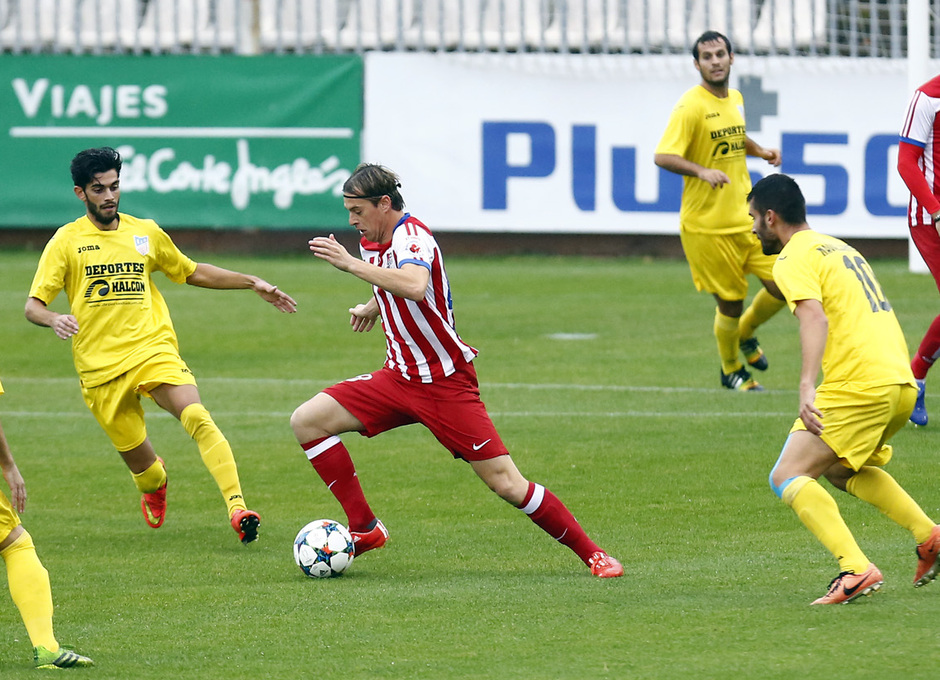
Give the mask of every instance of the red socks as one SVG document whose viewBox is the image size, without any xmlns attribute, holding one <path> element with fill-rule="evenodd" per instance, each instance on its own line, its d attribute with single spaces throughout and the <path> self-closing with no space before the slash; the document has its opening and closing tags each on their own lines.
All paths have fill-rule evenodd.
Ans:
<svg viewBox="0 0 940 680">
<path fill-rule="evenodd" d="M 911 363 L 911 367 L 915 378 L 921 380 L 925 379 L 928 371 L 935 361 L 940 353 L 940 315 L 933 320 L 933 321 L 925 334 L 915 355 Z"/>
<path fill-rule="evenodd" d="M 338 436 L 334 435 L 307 442 L 302 447 L 315 470 L 339 502 L 347 516 L 349 530 L 359 532 L 368 531 L 374 524 L 376 518 L 364 496 L 355 468 L 348 451 Z"/>
<path fill-rule="evenodd" d="M 590 539 L 567 508 L 551 491 L 540 485 L 530 482 L 528 491 L 520 509 L 536 524 L 556 540 L 572 550 L 587 564 L 591 556 L 602 549 Z"/>
<path fill-rule="evenodd" d="M 339 502 L 346 514 L 350 531 L 362 532 L 367 531 L 373 526 L 376 518 L 364 496 L 350 455 L 338 436 L 330 436 L 304 443 L 302 447 L 315 470 Z M 570 548 L 586 565 L 593 554 L 601 550 L 587 535 L 566 506 L 550 491 L 541 485 L 530 483 L 528 491 L 520 509 L 537 525 L 557 541 Z"/>
</svg>

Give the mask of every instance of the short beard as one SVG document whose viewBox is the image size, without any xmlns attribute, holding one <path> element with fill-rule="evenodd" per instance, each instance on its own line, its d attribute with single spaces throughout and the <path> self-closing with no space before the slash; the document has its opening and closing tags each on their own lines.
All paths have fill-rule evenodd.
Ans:
<svg viewBox="0 0 940 680">
<path fill-rule="evenodd" d="M 118 217 L 118 213 L 117 206 L 115 206 L 115 211 L 113 215 L 114 216 L 106 217 L 99 211 L 97 207 L 89 205 L 89 209 L 92 214 L 97 222 L 103 225 L 110 225 Z"/>
<path fill-rule="evenodd" d="M 761 241 L 762 251 L 765 256 L 778 255 L 782 250 L 782 244 L 778 239 L 771 241 Z"/>
<path fill-rule="evenodd" d="M 722 80 L 710 80 L 708 76 L 702 75 L 705 82 L 714 87 L 724 88 L 728 86 L 730 78 L 730 69 Z"/>
</svg>

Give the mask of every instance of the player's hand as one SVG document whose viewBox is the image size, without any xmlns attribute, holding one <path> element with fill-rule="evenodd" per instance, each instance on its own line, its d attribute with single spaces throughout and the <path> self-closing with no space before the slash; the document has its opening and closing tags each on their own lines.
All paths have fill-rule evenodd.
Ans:
<svg viewBox="0 0 940 680">
<path fill-rule="evenodd" d="M 10 489 L 10 498 L 13 508 L 20 513 L 24 512 L 27 498 L 25 483 L 15 464 L 3 470 L 3 475 Z"/>
<path fill-rule="evenodd" d="M 349 309 L 351 315 L 350 324 L 354 332 L 368 332 L 373 328 L 378 317 L 378 312 L 370 308 L 369 304 L 359 304 L 354 307 Z"/>
<path fill-rule="evenodd" d="M 335 267 L 343 271 L 349 271 L 350 267 L 355 262 L 355 258 L 349 254 L 345 247 L 336 240 L 334 235 L 330 233 L 329 237 L 318 237 L 311 239 L 308 243 L 310 249 L 316 257 L 325 260 Z"/>
<path fill-rule="evenodd" d="M 286 313 L 292 313 L 296 312 L 297 302 L 290 296 L 277 288 L 278 287 L 268 283 L 264 280 L 258 279 L 253 286 L 253 290 L 262 298 L 273 305 L 280 311 Z"/>
<path fill-rule="evenodd" d="M 58 337 L 64 340 L 68 339 L 77 333 L 79 329 L 78 323 L 75 317 L 69 314 L 61 314 L 54 317 L 50 325 Z"/>
<path fill-rule="evenodd" d="M 824 430 L 824 426 L 821 420 L 823 416 L 822 412 L 814 406 L 816 392 L 814 387 L 800 387 L 800 404 L 799 415 L 808 432 L 819 437 Z"/>
<path fill-rule="evenodd" d="M 725 184 L 730 184 L 730 178 L 721 170 L 709 168 L 705 168 L 698 176 L 698 178 L 709 183 L 712 189 L 719 188 Z"/>
<path fill-rule="evenodd" d="M 779 167 L 782 162 L 782 155 L 780 149 L 764 149 L 765 153 L 762 157 L 771 165 L 775 167 Z"/>
</svg>

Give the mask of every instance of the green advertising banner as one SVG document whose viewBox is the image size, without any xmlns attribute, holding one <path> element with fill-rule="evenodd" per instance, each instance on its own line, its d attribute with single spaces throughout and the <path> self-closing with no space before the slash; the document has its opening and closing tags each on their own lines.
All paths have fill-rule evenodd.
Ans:
<svg viewBox="0 0 940 680">
<path fill-rule="evenodd" d="M 108 145 L 123 155 L 121 211 L 154 219 L 163 227 L 229 228 L 234 227 L 288 228 L 345 226 L 341 186 L 359 161 L 362 118 L 363 65 L 357 55 L 303 56 L 113 56 L 25 55 L 0 58 L 0 174 L 0 227 L 58 226 L 76 218 L 85 211 L 73 194 L 69 170 L 70 159 L 81 149 Z"/>
</svg>

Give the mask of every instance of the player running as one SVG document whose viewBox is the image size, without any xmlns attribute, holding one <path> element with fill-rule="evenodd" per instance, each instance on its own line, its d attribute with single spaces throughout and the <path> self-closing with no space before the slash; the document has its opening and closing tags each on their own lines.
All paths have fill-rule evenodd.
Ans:
<svg viewBox="0 0 940 680">
<path fill-rule="evenodd" d="M 338 435 L 354 431 L 369 437 L 405 424 L 422 423 L 455 457 L 466 461 L 491 490 L 520 510 L 551 536 L 574 551 L 597 578 L 622 577 L 623 566 L 591 540 L 562 502 L 544 486 L 526 480 L 516 467 L 480 399 L 476 374 L 472 362 L 478 351 L 462 340 L 456 331 L 449 284 L 440 248 L 427 227 L 405 211 L 397 176 L 385 167 L 362 163 L 344 185 L 344 205 L 349 213 L 349 223 L 361 234 L 361 260 L 352 256 L 334 237 L 311 239 L 309 248 L 317 257 L 373 285 L 373 298 L 350 309 L 352 330 L 368 332 L 379 318 L 386 335 L 387 358 L 383 369 L 331 386 L 294 410 L 290 426 L 312 465 L 345 510 L 358 555 L 386 544 L 388 532 L 367 503 L 350 455 Z"/>
<path fill-rule="evenodd" d="M 940 288 L 940 234 L 937 229 L 940 222 L 940 184 L 935 159 L 938 152 L 937 132 L 940 127 L 940 75 L 917 89 L 910 101 L 900 135 L 897 169 L 911 194 L 908 209 L 908 223 L 912 240 L 923 258 L 936 283 Z M 915 425 L 924 426 L 929 422 L 925 402 L 926 375 L 940 355 L 940 316 L 937 316 L 928 328 L 911 362 L 911 368 L 918 386 L 918 398 L 910 418 Z"/>
<path fill-rule="evenodd" d="M 161 271 L 173 282 L 215 289 L 251 289 L 282 312 L 295 312 L 295 300 L 262 279 L 194 261 L 184 255 L 156 223 L 119 212 L 121 157 L 113 148 L 106 147 L 79 152 L 70 164 L 75 194 L 85 205 L 87 214 L 59 229 L 43 250 L 24 311 L 28 320 L 38 325 L 51 327 L 60 339 L 72 339 L 73 360 L 79 373 L 84 401 L 126 463 L 141 494 L 144 518 L 149 527 L 158 528 L 165 522 L 167 477 L 164 461 L 157 457 L 147 435 L 140 396 L 147 396 L 178 419 L 195 442 L 226 503 L 230 522 L 244 544 L 256 540 L 261 517 L 246 507 L 231 447 L 201 402 L 195 378 L 179 354 L 178 343 L 166 303 L 152 280 L 153 271 Z M 64 287 L 70 302 L 70 314 L 60 314 L 46 308 Z"/>
<path fill-rule="evenodd" d="M 676 105 L 654 155 L 655 165 L 683 176 L 684 184 L 680 214 L 680 237 L 696 289 L 712 294 L 717 304 L 713 326 L 720 362 L 720 383 L 727 389 L 749 392 L 764 390 L 738 358 L 741 351 L 749 367 L 764 371 L 769 364 L 755 335 L 756 329 L 784 307 L 783 297 L 772 279 L 773 258 L 763 255 L 752 233 L 745 198 L 752 185 L 745 156 L 761 157 L 773 166 L 781 165 L 781 155 L 778 149 L 765 149 L 748 136 L 745 131 L 744 102 L 740 91 L 728 87 L 734 56 L 729 38 L 720 33 L 708 30 L 698 38 L 692 48 L 695 67 L 701 77 L 700 84 L 685 92 Z M 763 285 L 745 310 L 743 303 L 748 291 L 747 274 L 754 274 Z"/>
<path fill-rule="evenodd" d="M 937 576 L 940 529 L 882 467 L 892 458 L 892 447 L 886 442 L 908 421 L 917 395 L 902 329 L 869 264 L 855 249 L 840 240 L 812 231 L 806 223 L 806 202 L 796 182 L 787 175 L 771 175 L 757 182 L 748 197 L 754 230 L 767 254 L 779 254 L 773 270 L 774 278 L 799 322 L 803 358 L 799 386 L 799 413 L 770 476 L 771 487 L 837 560 L 841 571 L 831 582 L 827 593 L 811 604 L 846 603 L 879 590 L 884 575 L 861 550 L 844 521 L 835 500 L 817 481 L 821 475 L 837 488 L 868 502 L 910 532 L 916 542 L 917 564 L 913 581 L 915 588 L 927 584 Z M 816 381 L 821 370 L 823 379 L 817 388 Z"/>
</svg>

